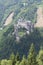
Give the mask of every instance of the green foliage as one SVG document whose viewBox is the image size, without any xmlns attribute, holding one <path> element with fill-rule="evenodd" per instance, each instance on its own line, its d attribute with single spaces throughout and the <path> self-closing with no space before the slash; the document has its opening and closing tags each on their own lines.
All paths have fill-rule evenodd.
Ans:
<svg viewBox="0 0 43 65">
<path fill-rule="evenodd" d="M 7 65 L 7 60 L 6 59 L 1 61 L 1 65 Z"/>
<path fill-rule="evenodd" d="M 30 51 L 29 49 L 28 61 L 28 65 L 37 65 L 36 62 L 36 56 L 35 51 L 34 44 L 31 44 Z"/>
<path fill-rule="evenodd" d="M 34 44 L 31 44 L 31 45 L 28 56 L 26 57 L 27 56 L 23 55 L 22 59 L 17 60 L 19 59 L 17 58 L 21 56 L 17 53 L 15 56 L 14 53 L 11 54 L 9 59 L 7 60 L 8 59 L 4 59 L 0 60 L 0 65 L 43 65 L 43 51 L 42 47 L 39 51 L 39 53 L 36 58 L 36 53 Z"/>
<path fill-rule="evenodd" d="M 6 0 L 2 0 L 4 1 L 0 0 L 0 17 L 1 27 L 5 21 L 12 11 L 13 13 L 14 11 L 14 15 L 13 22 L 17 21 L 20 17 L 23 17 L 29 20 L 34 21 L 35 14 L 37 9 L 36 5 L 38 4 L 36 3 L 42 4 L 40 2 L 42 1 L 31 0 L 33 1 L 29 0 L 8 0 L 10 1 Z"/>
<path fill-rule="evenodd" d="M 28 51 L 31 44 L 32 43 L 36 44 L 35 45 L 36 51 L 38 52 L 40 45 L 42 45 L 43 47 L 43 35 L 42 37 L 39 31 L 39 30 L 36 29 L 33 31 L 34 32 L 29 35 L 26 35 L 21 38 L 19 43 L 18 41 L 17 43 L 15 36 L 12 35 L 13 31 L 12 33 L 13 29 L 12 31 L 12 26 L 10 27 L 5 28 L 3 31 L 0 31 L 0 35 L 1 33 L 0 38 L 1 36 L 0 41 L 0 53 L 1 51 L 0 55 L 0 59 L 4 58 L 8 58 L 13 51 L 16 55 L 17 52 L 19 52 L 19 53 L 22 58 L 23 53 L 24 54 L 27 56 Z M 21 52 L 22 52 L 22 53 L 21 54 Z M 41 44 L 40 44 L 40 43 L 41 43 Z"/>
<path fill-rule="evenodd" d="M 10 60 L 14 60 L 15 58 L 15 56 L 13 52 L 10 56 Z"/>
<path fill-rule="evenodd" d="M 12 53 L 10 57 L 10 59 L 12 63 L 12 65 L 15 65 L 16 62 L 14 53 Z"/>
<path fill-rule="evenodd" d="M 1 64 L 0 65 L 12 65 L 12 61 L 10 60 L 3 59 L 2 61 L 1 59 Z"/>
<path fill-rule="evenodd" d="M 15 65 L 19 65 L 20 62 L 18 60 Z"/>
<path fill-rule="evenodd" d="M 30 34 L 30 35 L 25 35 L 25 36 L 23 36 L 24 34 L 21 32 L 18 33 L 21 35 L 22 38 L 20 39 L 20 42 L 16 42 L 15 36 L 12 35 L 13 31 L 14 31 L 14 29 L 13 26 L 8 26 L 4 28 L 2 31 L 0 31 L 0 59 L 2 59 L 2 58 L 8 58 L 11 52 L 12 53 L 13 51 L 15 53 L 19 52 L 20 55 L 22 56 L 24 54 L 27 55 L 28 52 L 28 50 L 31 43 L 34 43 L 36 47 L 36 50 L 38 52 L 39 48 L 41 44 L 43 45 L 43 37 L 42 38 L 40 32 L 38 30 L 34 30 L 33 33 Z M 15 23 L 20 17 L 24 17 L 24 19 L 31 20 L 32 22 L 35 22 L 36 21 L 36 11 L 37 11 L 37 6 L 38 4 L 37 3 L 41 4 L 41 0 L 40 1 L 39 0 L 4 0 L 2 1 L 2 0 L 0 0 L 0 22 L 2 23 L 0 25 L 3 27 L 3 24 L 7 18 L 10 15 L 11 12 L 14 12 L 14 17 L 13 17 L 13 20 L 11 24 Z M 43 34 L 43 31 L 42 34 Z M 42 43 L 40 44 L 40 43 Z M 23 36 L 23 37 L 22 36 Z M 22 52 L 22 53 L 21 53 Z"/>
<path fill-rule="evenodd" d="M 22 60 L 19 65 L 27 65 L 27 61 L 24 55 L 22 59 Z"/>
<path fill-rule="evenodd" d="M 19 53 L 17 51 L 16 58 L 16 62 L 20 60 Z"/>
<path fill-rule="evenodd" d="M 38 56 L 37 54 L 37 59 L 38 65 L 43 65 L 43 49 L 40 49 Z"/>
</svg>

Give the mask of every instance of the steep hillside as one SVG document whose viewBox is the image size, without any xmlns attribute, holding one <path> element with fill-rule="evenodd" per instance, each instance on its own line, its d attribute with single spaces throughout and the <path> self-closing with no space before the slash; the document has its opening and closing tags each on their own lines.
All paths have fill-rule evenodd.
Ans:
<svg viewBox="0 0 43 65">
<path fill-rule="evenodd" d="M 29 48 L 32 43 L 36 44 L 35 45 L 35 46 L 37 53 L 41 45 L 43 46 L 43 35 L 42 37 L 43 31 L 42 33 L 43 28 L 42 30 L 38 29 L 40 30 L 36 29 L 35 28 L 34 32 L 29 35 L 22 36 L 22 37 L 18 43 L 16 40 L 15 35 L 12 35 L 13 31 L 14 31 L 14 27 L 12 26 L 11 25 L 8 29 L 8 27 L 1 31 L 0 32 L 1 36 L 0 34 L 0 59 L 4 58 L 8 58 L 13 51 L 15 53 L 15 55 L 18 51 L 21 57 L 23 54 L 27 55 L 28 53 Z M 22 52 L 22 53 L 21 54 L 21 52 Z"/>
<path fill-rule="evenodd" d="M 31 1 L 31 0 L 9 0 L 9 1 L 8 0 L 4 0 L 2 1 L 2 0 L 0 0 L 0 22 L 1 22 L 0 26 L 2 26 L 5 21 L 6 20 L 8 16 L 13 11 L 15 13 L 13 21 L 16 21 L 19 17 L 21 17 L 21 16 L 27 19 L 30 19 L 30 17 L 33 19 L 32 17 L 35 14 L 32 11 L 33 15 L 32 16 L 30 16 L 30 14 L 29 14 L 30 12 L 28 13 L 28 11 L 31 7 L 30 6 L 34 7 L 33 6 L 36 6 L 37 3 L 38 5 L 42 2 L 41 0 L 33 0 Z M 28 9 L 26 12 L 24 9 Z M 32 5 L 34 5 L 32 6 Z M 29 9 L 28 9 L 29 8 Z M 22 11 L 21 11 L 22 10 Z"/>
<path fill-rule="evenodd" d="M 0 27 L 4 27 L 2 28 L 4 29 L 0 30 L 0 59 L 8 58 L 13 51 L 16 55 L 17 51 L 18 53 L 19 51 L 20 57 L 24 54 L 27 56 L 30 45 L 30 44 L 34 43 L 32 44 L 35 44 L 36 51 L 38 52 L 40 46 L 42 45 L 43 47 L 43 29 L 34 29 L 33 32 L 28 35 L 27 34 L 22 36 L 23 37 L 21 37 L 19 42 L 16 41 L 15 35 L 12 35 L 12 34 L 14 31 L 14 23 L 16 23 L 17 22 L 19 18 L 24 18 L 24 19 L 32 21 L 33 23 L 36 22 L 37 18 L 36 16 L 38 15 L 36 13 L 39 6 L 40 4 L 41 6 L 43 2 L 41 1 L 43 0 L 2 0 L 4 1 L 0 0 Z M 39 7 L 40 11 L 41 12 L 38 11 L 39 14 L 40 12 L 42 18 L 42 11 Z M 20 36 L 22 32 L 19 32 Z"/>
</svg>

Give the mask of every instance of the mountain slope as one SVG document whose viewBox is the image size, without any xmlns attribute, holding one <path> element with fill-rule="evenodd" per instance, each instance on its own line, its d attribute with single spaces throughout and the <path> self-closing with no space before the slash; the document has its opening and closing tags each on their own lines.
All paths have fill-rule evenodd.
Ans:
<svg viewBox="0 0 43 65">
<path fill-rule="evenodd" d="M 41 29 L 36 30 L 38 29 L 34 29 L 33 33 L 29 34 L 31 35 L 26 35 L 22 36 L 22 37 L 19 42 L 17 42 L 14 35 L 11 34 L 14 32 L 14 23 L 16 23 L 20 17 L 26 19 L 27 20 L 31 20 L 29 21 L 35 22 L 36 20 L 36 14 L 38 6 L 41 5 L 41 1 L 43 0 L 8 0 L 10 1 L 6 0 L 2 0 L 4 1 L 0 0 L 0 4 L 1 2 L 0 7 L 0 27 L 4 27 L 3 26 L 5 22 L 5 25 L 6 25 L 5 21 L 6 22 L 6 19 L 7 21 L 10 20 L 6 18 L 8 18 L 11 12 L 15 12 L 14 13 L 13 19 L 11 16 L 12 20 L 12 23 L 8 25 L 1 30 L 0 31 L 0 59 L 8 58 L 13 51 L 15 53 L 15 55 L 18 51 L 21 56 L 24 54 L 27 55 L 28 53 L 28 49 L 29 51 L 30 44 L 34 43 L 35 45 L 36 51 L 38 52 L 40 46 L 42 45 L 43 47 L 43 35 L 42 37 L 43 33 L 43 29 L 39 30 Z M 10 22 L 7 22 L 7 24 L 8 23 Z M 42 3 L 43 3 L 43 2 L 42 1 Z M 2 16 L 1 17 L 1 15 L 2 15 Z M 22 53 L 21 54 L 21 52 L 22 52 Z"/>
<path fill-rule="evenodd" d="M 2 0 L 4 1 L 0 0 L 0 23 L 1 21 L 0 27 L 2 25 L 7 18 L 9 14 L 13 11 L 15 13 L 14 18 L 13 22 L 14 20 L 15 22 L 15 17 L 19 16 L 20 17 L 22 16 L 20 15 L 19 15 L 21 10 L 24 9 L 26 9 L 28 7 L 30 10 L 30 6 L 33 6 L 31 5 L 35 6 L 37 5 L 35 4 L 40 4 L 42 0 L 31 0 L 33 1 L 29 0 L 21 0 L 23 1 L 19 0 L 8 0 L 10 1 L 6 0 Z M 26 16 L 26 19 L 30 14 L 29 15 L 25 15 L 28 13 L 26 11 L 25 14 L 23 12 L 23 16 Z M 33 5 L 34 3 L 35 5 Z M 1 17 L 1 15 L 2 15 L 2 16 Z"/>
</svg>

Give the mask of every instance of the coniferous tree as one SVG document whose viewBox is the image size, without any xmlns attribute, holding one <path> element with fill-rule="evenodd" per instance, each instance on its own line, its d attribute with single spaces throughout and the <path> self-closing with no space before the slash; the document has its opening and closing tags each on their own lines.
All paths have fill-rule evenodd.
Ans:
<svg viewBox="0 0 43 65">
<path fill-rule="evenodd" d="M 28 60 L 28 65 L 36 65 L 37 64 L 36 59 L 36 55 L 35 51 L 34 44 L 31 44 L 30 51 L 29 49 L 29 54 L 27 58 Z"/>
<path fill-rule="evenodd" d="M 5 59 L 1 61 L 1 65 L 7 65 L 7 59 Z"/>
<path fill-rule="evenodd" d="M 7 60 L 7 64 L 5 65 L 12 65 L 12 60 Z"/>
<path fill-rule="evenodd" d="M 19 65 L 27 65 L 27 61 L 24 55 L 22 59 L 22 60 Z"/>
<path fill-rule="evenodd" d="M 16 62 L 20 60 L 20 57 L 18 52 L 17 52 L 16 56 L 15 59 L 16 57 Z"/>
<path fill-rule="evenodd" d="M 17 61 L 15 65 L 19 65 L 20 61 Z"/>
<path fill-rule="evenodd" d="M 15 65 L 16 62 L 14 53 L 13 52 L 10 56 L 10 60 L 12 60 L 12 65 Z"/>
<path fill-rule="evenodd" d="M 43 49 L 41 48 L 38 55 L 37 54 L 37 59 L 38 65 L 43 65 Z"/>
<path fill-rule="evenodd" d="M 0 65 L 1 65 L 1 59 L 0 61 Z"/>
</svg>

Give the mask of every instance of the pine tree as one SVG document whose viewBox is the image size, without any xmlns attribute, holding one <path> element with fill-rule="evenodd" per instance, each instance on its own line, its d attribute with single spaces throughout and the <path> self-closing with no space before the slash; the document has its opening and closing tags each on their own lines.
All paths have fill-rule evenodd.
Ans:
<svg viewBox="0 0 43 65">
<path fill-rule="evenodd" d="M 16 57 L 16 62 L 20 60 L 20 57 L 18 52 L 17 52 L 16 56 L 15 59 Z"/>
<path fill-rule="evenodd" d="M 22 59 L 22 60 L 19 65 L 27 65 L 27 61 L 24 55 Z"/>
<path fill-rule="evenodd" d="M 20 62 L 18 60 L 15 65 L 19 65 Z"/>
<path fill-rule="evenodd" d="M 13 52 L 10 56 L 10 60 L 12 60 L 12 65 L 15 65 L 16 62 L 14 53 Z"/>
<path fill-rule="evenodd" d="M 12 60 L 7 60 L 7 64 L 5 65 L 12 65 Z"/>
<path fill-rule="evenodd" d="M 9 59 L 12 60 L 14 60 L 15 56 L 13 52 L 12 52 Z"/>
<path fill-rule="evenodd" d="M 1 65 L 7 65 L 7 59 L 5 59 L 1 61 Z"/>
<path fill-rule="evenodd" d="M 35 44 L 31 44 L 31 46 L 29 52 L 27 59 L 28 59 L 28 65 L 36 65 L 37 64 L 36 59 L 36 55 L 34 45 Z"/>
<path fill-rule="evenodd" d="M 0 65 L 1 65 L 1 59 L 0 61 Z"/>
<path fill-rule="evenodd" d="M 38 55 L 37 54 L 37 59 L 38 65 L 43 65 L 43 49 L 41 48 Z"/>
</svg>

